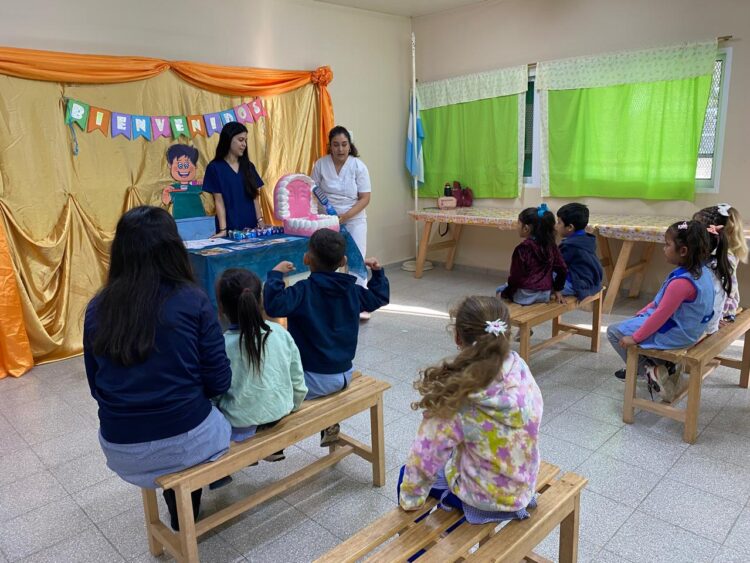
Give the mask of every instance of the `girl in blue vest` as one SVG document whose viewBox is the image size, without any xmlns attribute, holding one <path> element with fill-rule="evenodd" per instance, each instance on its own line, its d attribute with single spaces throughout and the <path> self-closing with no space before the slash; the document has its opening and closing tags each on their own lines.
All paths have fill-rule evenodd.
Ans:
<svg viewBox="0 0 750 563">
<path fill-rule="evenodd" d="M 274 426 L 286 415 L 299 409 L 308 391 L 305 384 L 300 354 L 293 338 L 280 324 L 266 320 L 261 302 L 262 282 L 255 273 L 245 269 L 233 268 L 225 271 L 217 282 L 217 299 L 221 313 L 230 324 L 224 335 L 226 353 L 230 361 L 232 376 L 231 387 L 214 401 L 232 426 L 231 441 L 238 442 L 249 439 L 258 431 Z M 280 461 L 285 458 L 283 449 L 265 458 L 266 461 Z M 210 484 L 210 488 L 215 489 L 232 481 L 230 476 Z"/>
<path fill-rule="evenodd" d="M 691 346 L 703 336 L 713 315 L 714 294 L 713 285 L 713 274 L 706 264 L 709 257 L 710 242 L 706 227 L 698 221 L 684 221 L 670 225 L 665 234 L 664 256 L 667 262 L 677 267 L 667 277 L 653 301 L 637 313 L 635 317 L 609 326 L 607 336 L 614 349 L 625 361 L 627 357 L 627 346 L 636 345 L 649 349 L 676 349 Z M 680 372 L 672 363 L 649 359 L 639 358 L 638 373 L 647 377 L 650 390 L 657 390 L 663 399 L 670 402 L 678 391 L 680 382 Z M 617 378 L 625 380 L 625 368 L 614 373 Z"/>
</svg>

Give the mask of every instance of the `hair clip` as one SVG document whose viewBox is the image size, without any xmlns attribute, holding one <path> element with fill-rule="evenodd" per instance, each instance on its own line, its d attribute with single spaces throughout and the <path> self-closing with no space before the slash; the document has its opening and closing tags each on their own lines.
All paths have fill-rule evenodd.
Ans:
<svg viewBox="0 0 750 563">
<path fill-rule="evenodd" d="M 486 321 L 485 332 L 492 334 L 497 337 L 503 334 L 507 331 L 507 324 L 500 319 L 497 319 L 493 321 Z"/>
<path fill-rule="evenodd" d="M 545 214 L 544 213 L 548 211 L 548 207 L 546 203 L 541 203 L 539 207 L 538 205 L 537 212 L 538 216 L 541 217 Z"/>
<path fill-rule="evenodd" d="M 729 212 L 732 206 L 730 204 L 726 203 L 721 203 L 717 205 L 717 210 L 720 215 L 727 217 L 729 216 Z"/>
<path fill-rule="evenodd" d="M 677 229 L 680 230 L 687 230 L 688 228 L 688 223 L 687 221 L 683 221 L 683 222 L 677 225 Z"/>
<path fill-rule="evenodd" d="M 718 236 L 723 228 L 723 225 L 711 225 L 707 227 L 707 229 L 708 233 L 714 235 Z"/>
</svg>

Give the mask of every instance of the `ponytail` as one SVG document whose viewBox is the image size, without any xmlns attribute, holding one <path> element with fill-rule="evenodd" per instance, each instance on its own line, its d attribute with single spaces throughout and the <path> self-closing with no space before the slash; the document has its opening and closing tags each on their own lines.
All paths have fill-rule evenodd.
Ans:
<svg viewBox="0 0 750 563">
<path fill-rule="evenodd" d="M 506 306 L 497 297 L 481 296 L 471 296 L 466 298 L 450 313 L 455 325 L 455 333 L 462 346 L 461 352 L 453 359 L 443 361 L 440 365 L 427 368 L 420 373 L 420 379 L 413 385 L 423 397 L 411 405 L 413 410 L 424 409 L 427 414 L 445 417 L 451 416 L 461 408 L 469 395 L 487 388 L 496 379 L 501 376 L 502 364 L 510 352 L 509 333 L 509 313 Z M 504 332 L 499 330 L 487 332 L 490 324 L 504 328 Z"/>
<path fill-rule="evenodd" d="M 261 303 L 261 282 L 257 275 L 246 269 L 232 268 L 225 271 L 217 282 L 217 298 L 221 311 L 231 323 L 239 327 L 240 335 L 239 343 L 241 352 L 247 353 L 248 362 L 260 376 L 264 347 L 269 334 L 272 330 L 264 318 Z"/>
<path fill-rule="evenodd" d="M 715 271 L 725 293 L 730 296 L 732 289 L 732 268 L 728 258 L 728 244 L 725 229 L 716 229 L 714 225 L 714 231 L 708 230 L 711 243 L 711 249 L 715 254 L 716 262 Z"/>
<path fill-rule="evenodd" d="M 271 328 L 265 321 L 259 301 L 251 290 L 245 287 L 239 296 L 237 317 L 240 330 L 240 347 L 246 352 L 249 361 L 259 375 L 262 361 L 262 353 Z"/>
<path fill-rule="evenodd" d="M 705 226 L 709 239 L 709 252 L 715 254 L 716 262 L 714 270 L 722 285 L 723 289 L 728 296 L 731 292 L 732 286 L 733 268 L 729 261 L 728 254 L 731 252 L 737 256 L 733 251 L 733 245 L 732 241 L 733 235 L 732 228 L 733 224 L 730 220 L 732 208 L 725 203 L 717 206 L 709 207 L 700 210 L 693 215 L 693 220 L 699 222 Z"/>
<path fill-rule="evenodd" d="M 546 256 L 550 256 L 552 251 L 552 247 L 556 246 L 555 233 L 555 225 L 556 221 L 555 216 L 548 208 L 546 204 L 542 203 L 539 207 L 530 207 L 523 210 L 519 215 L 518 220 L 523 224 L 529 226 L 531 235 L 542 249 Z"/>
</svg>

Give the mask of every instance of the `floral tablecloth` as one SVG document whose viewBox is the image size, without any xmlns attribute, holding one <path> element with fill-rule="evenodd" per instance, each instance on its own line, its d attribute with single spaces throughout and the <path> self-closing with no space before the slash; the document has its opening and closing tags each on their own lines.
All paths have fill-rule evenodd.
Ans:
<svg viewBox="0 0 750 563">
<path fill-rule="evenodd" d="M 662 242 L 667 227 L 673 223 L 685 219 L 680 217 L 671 216 L 624 215 L 614 214 L 590 214 L 589 229 L 607 238 L 646 242 Z M 472 207 L 449 210 L 441 210 L 437 208 L 426 208 L 408 213 L 416 220 L 470 225 L 491 226 L 503 230 L 510 230 L 515 229 L 518 215 L 522 209 L 502 208 L 480 208 Z"/>
</svg>

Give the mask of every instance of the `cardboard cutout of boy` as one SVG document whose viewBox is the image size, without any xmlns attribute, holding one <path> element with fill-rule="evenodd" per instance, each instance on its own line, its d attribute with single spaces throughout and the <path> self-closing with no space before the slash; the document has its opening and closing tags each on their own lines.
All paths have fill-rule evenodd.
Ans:
<svg viewBox="0 0 750 563">
<path fill-rule="evenodd" d="M 200 195 L 202 182 L 196 181 L 197 170 L 196 166 L 199 156 L 199 151 L 193 147 L 181 144 L 174 144 L 167 149 L 166 158 L 170 168 L 170 173 L 175 182 L 162 191 L 162 203 L 166 205 L 173 204 L 172 213 L 175 219 L 206 216 Z"/>
</svg>

